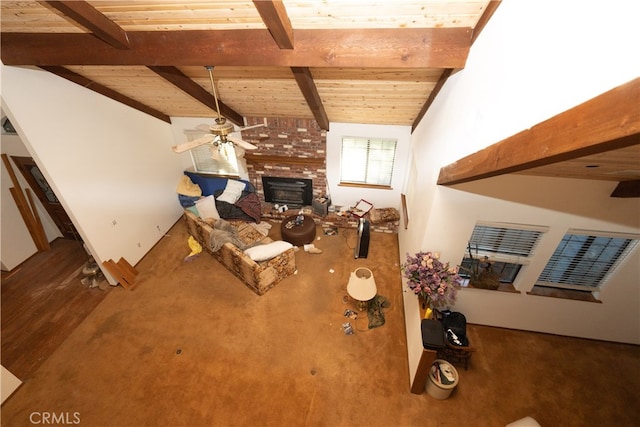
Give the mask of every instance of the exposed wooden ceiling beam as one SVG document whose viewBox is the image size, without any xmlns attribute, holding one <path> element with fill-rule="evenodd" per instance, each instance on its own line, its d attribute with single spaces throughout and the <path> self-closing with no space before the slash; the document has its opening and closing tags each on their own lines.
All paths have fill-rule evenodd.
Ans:
<svg viewBox="0 0 640 427">
<path fill-rule="evenodd" d="M 282 49 L 293 49 L 294 45 L 293 29 L 284 5 L 282 1 L 252 0 L 261 17 L 278 46 Z"/>
<path fill-rule="evenodd" d="M 171 123 L 170 117 L 167 115 L 155 109 L 117 92 L 61 66 L 41 66 L 40 68 L 50 72 L 84 87 L 128 106 L 157 118 L 167 123 Z"/>
<path fill-rule="evenodd" d="M 612 193 L 610 197 L 621 198 L 636 198 L 640 197 L 640 180 L 632 180 L 630 181 L 623 181 L 619 183 Z"/>
<path fill-rule="evenodd" d="M 4 65 L 181 65 L 252 66 L 414 68 L 463 68 L 469 51 L 472 30 L 468 28 L 450 28 L 424 29 L 403 28 L 399 29 L 296 30 L 296 49 L 278 49 L 267 30 L 175 31 L 149 32 L 128 32 L 129 50 L 114 49 L 90 34 L 2 33 L 0 54 Z"/>
<path fill-rule="evenodd" d="M 192 97 L 210 108 L 217 113 L 216 105 L 214 96 L 175 67 L 171 66 L 149 66 L 148 68 Z M 243 116 L 238 113 L 219 100 L 220 114 L 236 125 L 243 126 L 244 124 Z"/>
<path fill-rule="evenodd" d="M 129 46 L 129 41 L 126 32 L 118 25 L 85 1 L 42 1 L 41 3 L 49 6 L 57 10 L 72 20 L 89 30 L 102 40 L 112 46 L 119 49 L 127 49 Z"/>
<path fill-rule="evenodd" d="M 303 94 L 304 97 L 321 129 L 329 131 L 329 120 L 324 108 L 322 101 L 316 87 L 311 73 L 308 67 L 292 67 L 291 69 L 298 85 Z"/>
<path fill-rule="evenodd" d="M 524 170 L 557 162 L 638 144 L 640 144 L 640 110 L 637 103 L 640 98 L 640 78 L 637 78 L 532 127 L 442 168 L 439 175 L 438 185 L 451 185 Z"/>
<path fill-rule="evenodd" d="M 449 78 L 453 71 L 453 69 L 449 68 L 444 70 L 434 88 L 430 93 L 428 98 L 415 119 L 412 125 L 412 132 L 414 131 L 426 113 L 429 108 L 444 85 L 447 79 Z"/>
</svg>

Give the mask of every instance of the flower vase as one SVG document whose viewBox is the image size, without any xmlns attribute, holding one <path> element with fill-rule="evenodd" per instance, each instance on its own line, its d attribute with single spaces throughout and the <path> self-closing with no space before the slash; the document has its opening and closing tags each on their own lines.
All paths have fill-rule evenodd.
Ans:
<svg viewBox="0 0 640 427">
<path fill-rule="evenodd" d="M 430 299 L 431 298 L 419 295 L 418 296 L 420 315 L 420 319 L 427 319 L 432 317 L 432 310 L 430 306 Z"/>
</svg>

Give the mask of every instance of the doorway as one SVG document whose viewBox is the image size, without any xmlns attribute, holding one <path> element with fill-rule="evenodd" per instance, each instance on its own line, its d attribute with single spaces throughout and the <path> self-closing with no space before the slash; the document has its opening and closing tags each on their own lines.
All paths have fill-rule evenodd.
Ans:
<svg viewBox="0 0 640 427">
<path fill-rule="evenodd" d="M 31 188 L 42 204 L 62 234 L 65 239 L 77 239 L 78 234 L 72 222 L 60 202 L 33 159 L 30 157 L 10 156 L 29 184 Z"/>
</svg>

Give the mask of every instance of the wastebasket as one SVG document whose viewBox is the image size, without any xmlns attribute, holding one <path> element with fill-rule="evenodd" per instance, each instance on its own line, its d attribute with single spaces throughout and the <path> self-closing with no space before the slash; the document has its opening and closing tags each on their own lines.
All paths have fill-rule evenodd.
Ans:
<svg viewBox="0 0 640 427">
<path fill-rule="evenodd" d="M 451 364 L 444 360 L 440 359 L 436 359 L 433 363 L 430 370 L 426 386 L 426 390 L 429 395 L 437 399 L 443 400 L 448 398 L 453 390 L 457 386 L 459 379 L 458 372 Z"/>
</svg>

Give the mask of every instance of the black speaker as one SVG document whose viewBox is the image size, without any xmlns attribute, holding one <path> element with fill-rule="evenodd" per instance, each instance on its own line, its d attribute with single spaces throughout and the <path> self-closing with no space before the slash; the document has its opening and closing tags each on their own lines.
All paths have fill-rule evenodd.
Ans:
<svg viewBox="0 0 640 427">
<path fill-rule="evenodd" d="M 360 218 L 357 230 L 357 240 L 354 253 L 354 258 L 367 258 L 368 254 L 370 235 L 370 229 L 369 220 L 362 218 Z"/>
</svg>

